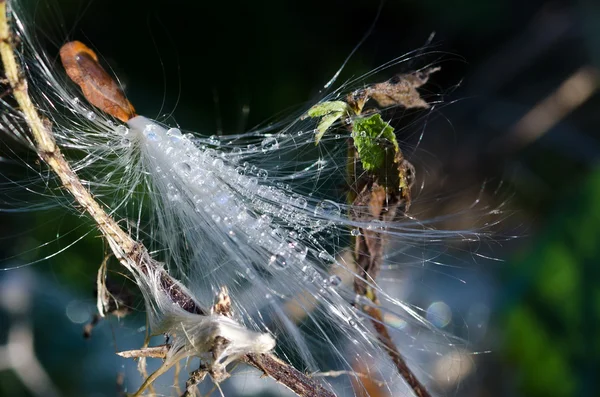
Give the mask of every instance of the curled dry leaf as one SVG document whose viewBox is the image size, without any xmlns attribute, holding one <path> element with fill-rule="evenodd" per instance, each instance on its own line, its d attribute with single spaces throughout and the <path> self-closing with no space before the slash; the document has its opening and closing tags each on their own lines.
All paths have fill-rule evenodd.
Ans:
<svg viewBox="0 0 600 397">
<path fill-rule="evenodd" d="M 402 106 L 406 108 L 429 108 L 429 104 L 422 99 L 417 89 L 427 83 L 431 74 L 440 70 L 439 66 L 412 73 L 396 75 L 387 81 L 375 84 L 362 89 L 357 90 L 348 95 L 347 102 L 356 114 L 361 114 L 365 105 L 369 99 L 375 100 L 380 107 L 383 108 L 394 106 Z"/>
</svg>

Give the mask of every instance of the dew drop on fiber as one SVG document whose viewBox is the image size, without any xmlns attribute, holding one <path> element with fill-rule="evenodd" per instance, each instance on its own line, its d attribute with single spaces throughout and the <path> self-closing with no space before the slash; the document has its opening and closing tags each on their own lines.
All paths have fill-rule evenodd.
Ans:
<svg viewBox="0 0 600 397">
<path fill-rule="evenodd" d="M 305 260 L 308 253 L 308 247 L 298 243 L 290 243 L 289 245 L 291 250 L 295 255 L 298 260 L 301 261 Z"/>
<path fill-rule="evenodd" d="M 129 134 L 130 131 L 129 130 L 125 125 L 118 125 L 115 129 L 116 133 L 120 135 L 125 135 Z"/>
<path fill-rule="evenodd" d="M 329 277 L 328 281 L 330 286 L 335 287 L 341 285 L 342 281 L 341 277 L 337 275 L 333 275 Z"/>
<path fill-rule="evenodd" d="M 333 201 L 329 200 L 325 200 L 317 204 L 315 208 L 314 213 L 316 216 L 328 218 L 339 218 L 341 211 L 339 204 L 338 204 Z"/>
<path fill-rule="evenodd" d="M 369 230 L 379 230 L 384 229 L 385 225 L 384 224 L 381 220 L 376 219 L 371 221 L 370 221 L 366 228 Z"/>
<path fill-rule="evenodd" d="M 222 159 L 218 158 L 213 160 L 212 165 L 218 170 L 220 170 L 224 168 L 224 163 Z"/>
<path fill-rule="evenodd" d="M 259 169 L 257 172 L 257 177 L 261 179 L 266 180 L 268 176 L 268 171 L 263 169 Z"/>
<path fill-rule="evenodd" d="M 167 134 L 171 136 L 180 136 L 182 135 L 180 130 L 177 128 L 170 128 L 167 130 Z"/>
<path fill-rule="evenodd" d="M 261 143 L 261 148 L 263 152 L 268 152 L 268 151 L 277 149 L 279 146 L 277 139 L 274 137 L 266 137 Z"/>
<path fill-rule="evenodd" d="M 177 128 L 171 128 L 167 130 L 167 135 L 171 141 L 171 142 L 176 143 L 182 140 L 182 135 L 181 131 Z"/>
<path fill-rule="evenodd" d="M 157 142 L 161 140 L 160 136 L 156 133 L 155 128 L 153 125 L 148 125 L 144 128 L 143 133 L 146 138 L 151 141 Z"/>
<path fill-rule="evenodd" d="M 327 251 L 323 250 L 318 255 L 319 258 L 324 260 L 330 262 L 334 261 L 334 257 L 330 254 Z"/>
<path fill-rule="evenodd" d="M 295 205 L 300 208 L 302 209 L 306 209 L 307 205 L 308 205 L 307 200 L 303 197 L 300 196 L 295 199 Z"/>
<path fill-rule="evenodd" d="M 268 265 L 271 267 L 276 268 L 274 269 L 282 270 L 288 267 L 288 259 L 283 255 L 279 254 L 275 254 L 270 257 Z"/>
</svg>

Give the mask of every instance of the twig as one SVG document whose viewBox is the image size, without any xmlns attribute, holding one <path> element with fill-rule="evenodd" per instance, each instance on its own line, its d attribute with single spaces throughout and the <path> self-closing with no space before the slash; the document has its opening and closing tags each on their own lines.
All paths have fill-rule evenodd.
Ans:
<svg viewBox="0 0 600 397">
<path fill-rule="evenodd" d="M 200 368 L 194 371 L 190 374 L 190 378 L 186 382 L 186 388 L 185 392 L 180 397 L 194 397 L 197 386 L 199 384 L 203 381 L 208 373 L 205 368 Z"/>
<path fill-rule="evenodd" d="M 392 339 L 384 322 L 381 310 L 379 308 L 379 303 L 373 291 L 372 290 L 374 306 L 368 305 L 362 309 L 371 317 L 371 321 L 375 329 L 378 340 L 382 343 L 400 374 L 418 397 L 431 397 L 431 395 L 426 388 L 416 377 L 409 367 L 401 354 L 398 350 Z"/>
<path fill-rule="evenodd" d="M 394 155 L 386 155 L 383 164 L 377 169 L 368 170 L 355 146 L 355 142 L 350 140 L 348 146 L 349 161 L 347 168 L 348 180 L 351 188 L 348 194 L 348 200 L 351 205 L 349 215 L 352 220 L 369 224 L 374 221 L 379 221 L 383 224 L 393 220 L 399 210 L 407 211 L 411 203 L 411 188 L 414 181 L 414 168 L 404 157 L 397 145 Z M 387 241 L 385 233 L 376 228 L 372 229 L 361 227 L 359 235 L 353 237 L 353 246 L 354 260 L 360 272 L 354 281 L 354 289 L 357 294 L 365 297 L 373 303 L 364 305 L 361 310 L 369 316 L 378 339 L 388 353 L 398 372 L 418 397 L 431 397 L 431 395 L 410 369 L 393 341 L 385 324 L 378 299 L 373 286 L 383 263 L 384 252 Z M 417 89 L 428 81 L 430 74 L 437 72 L 440 68 L 432 68 L 416 73 L 396 76 L 388 81 L 355 91 L 346 97 L 347 102 L 356 114 L 360 116 L 368 100 L 373 99 L 383 108 L 395 105 L 400 105 L 406 108 L 429 108 L 428 104 L 421 97 Z M 355 133 L 352 125 L 348 125 L 350 132 Z"/>
<path fill-rule="evenodd" d="M 286 364 L 271 354 L 249 354 L 244 357 L 243 361 L 253 366 L 262 370 L 264 374 L 269 376 L 278 382 L 288 387 L 299 396 L 312 397 L 331 397 L 336 396 L 331 392 L 305 374 Z M 290 383 L 294 388 L 290 387 Z"/>
<path fill-rule="evenodd" d="M 120 263 L 129 269 L 136 269 L 147 274 L 150 270 L 161 272 L 161 286 L 173 302 L 188 312 L 200 314 L 207 314 L 166 271 L 162 270 L 150 256 L 144 245 L 134 240 L 110 217 L 85 188 L 58 148 L 51 130 L 51 122 L 40 117 L 28 93 L 27 82 L 22 76 L 12 44 L 5 0 L 0 0 L 0 54 L 6 77 L 33 137 L 38 155 L 58 176 L 63 186 L 96 222 L 97 226 L 109 243 L 111 249 Z M 327 390 L 314 380 L 270 354 L 248 354 L 242 360 L 260 370 L 266 375 L 287 387 L 301 397 L 336 397 L 333 393 Z"/>
</svg>

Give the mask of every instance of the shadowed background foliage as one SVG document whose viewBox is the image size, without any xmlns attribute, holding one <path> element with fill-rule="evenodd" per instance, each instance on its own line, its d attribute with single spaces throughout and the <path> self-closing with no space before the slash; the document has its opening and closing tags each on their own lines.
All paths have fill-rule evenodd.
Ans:
<svg viewBox="0 0 600 397">
<path fill-rule="evenodd" d="M 417 209 L 422 215 L 433 216 L 470 205 L 474 196 L 460 193 L 479 189 L 483 181 L 503 182 L 503 195 L 484 194 L 483 199 L 491 204 L 504 202 L 511 215 L 498 229 L 501 235 L 519 235 L 518 240 L 494 244 L 492 254 L 506 261 L 477 268 L 490 314 L 475 349 L 492 352 L 473 357 L 477 370 L 459 384 L 439 391 L 439 395 L 484 396 L 597 396 L 600 392 L 596 378 L 600 370 L 600 138 L 600 96 L 594 93 L 600 82 L 600 6 L 593 1 L 412 1 L 392 0 L 385 3 L 370 35 L 341 73 L 341 81 L 364 73 L 407 52 L 421 48 L 424 55 L 391 68 L 389 74 L 411 71 L 441 59 L 442 69 L 426 88 L 447 102 L 425 118 L 398 120 L 399 137 L 434 194 L 452 196 L 443 206 L 430 200 Z M 313 100 L 374 22 L 379 6 L 375 1 L 324 0 L 231 2 L 74 0 L 29 1 L 41 45 L 52 55 L 66 39 L 77 39 L 92 45 L 119 77 L 139 113 L 178 122 L 183 128 L 206 133 L 238 133 L 268 122 L 279 112 L 287 116 Z M 80 324 L 86 321 L 93 306 L 95 272 L 105 250 L 94 232 L 61 254 L 21 269 L 0 272 L 0 293 L 16 289 L 32 302 L 26 311 L 16 313 L 5 297 L 0 312 L 0 345 L 8 338 L 9 329 L 19 315 L 33 324 L 36 354 L 58 389 L 65 395 L 114 396 L 121 363 L 112 353 L 125 347 L 144 318 L 139 314 L 124 324 L 112 323 L 118 335 L 113 341 L 109 324 L 103 324 L 96 339 L 83 341 Z M 27 213 L 0 213 L 2 268 L 18 266 L 62 250 L 88 230 L 78 217 L 52 210 Z M 11 369 L 6 368 L 0 351 L 0 396 L 32 395 Z M 472 287 L 468 282 L 454 292 L 466 300 Z M 432 32 L 436 33 L 431 44 L 423 48 Z"/>
</svg>

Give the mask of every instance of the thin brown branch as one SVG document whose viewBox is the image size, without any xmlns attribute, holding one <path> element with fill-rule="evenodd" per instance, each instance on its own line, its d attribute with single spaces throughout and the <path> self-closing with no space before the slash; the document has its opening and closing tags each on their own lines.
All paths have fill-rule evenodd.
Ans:
<svg viewBox="0 0 600 397">
<path fill-rule="evenodd" d="M 253 366 L 262 370 L 264 374 L 269 376 L 287 387 L 299 396 L 312 397 L 331 397 L 335 395 L 332 392 L 326 389 L 320 384 L 305 374 L 286 364 L 273 355 L 269 354 L 250 354 L 245 356 L 243 361 Z"/>
<path fill-rule="evenodd" d="M 128 269 L 136 269 L 142 272 L 161 271 L 161 286 L 174 302 L 188 312 L 200 314 L 207 314 L 181 286 L 158 265 L 156 261 L 152 260 L 145 246 L 131 238 L 104 210 L 94 199 L 90 192 L 85 188 L 56 145 L 49 121 L 40 117 L 28 93 L 27 82 L 23 77 L 20 66 L 17 62 L 12 43 L 13 42 L 8 20 L 6 1 L 0 0 L 0 54 L 6 77 L 33 137 L 38 155 L 54 172 L 59 178 L 63 187 L 70 192 L 76 201 L 94 220 L 98 228 L 106 238 L 116 258 Z M 284 385 L 301 397 L 336 397 L 333 393 L 327 390 L 316 381 L 270 354 L 248 354 L 242 360 L 255 367 L 271 378 Z"/>
<path fill-rule="evenodd" d="M 401 354 L 398 350 L 392 339 L 384 322 L 381 310 L 379 308 L 379 302 L 372 291 L 375 306 L 366 305 L 363 309 L 370 317 L 378 339 L 386 349 L 395 366 L 400 374 L 418 397 L 431 397 L 431 395 L 426 388 L 416 377 L 409 367 Z"/>
<path fill-rule="evenodd" d="M 189 378 L 186 382 L 186 388 L 185 392 L 180 397 L 194 397 L 196 394 L 197 385 L 201 383 L 205 378 L 208 373 L 206 369 L 201 368 L 191 373 Z"/>
<path fill-rule="evenodd" d="M 396 218 L 398 211 L 407 211 L 411 202 L 411 189 L 415 174 L 414 167 L 405 159 L 399 147 L 393 156 L 387 156 L 383 165 L 379 169 L 368 171 L 363 168 L 361 159 L 351 139 L 348 146 L 349 162 L 347 166 L 347 176 L 350 186 L 348 201 L 351 205 L 349 215 L 352 220 L 367 224 L 377 221 L 383 226 Z M 377 338 L 388 353 L 398 372 L 418 397 L 430 397 L 431 395 L 410 369 L 392 339 L 384 322 L 379 303 L 373 286 L 382 266 L 387 239 L 385 231 L 380 229 L 361 227 L 359 235 L 353 237 L 353 252 L 358 274 L 354 281 L 354 289 L 356 293 L 369 299 L 372 303 L 361 308 L 371 319 Z M 427 82 L 430 74 L 436 72 L 440 68 L 431 68 L 420 72 L 397 76 L 387 81 L 358 90 L 348 95 L 347 102 L 358 116 L 363 112 L 365 104 L 371 99 L 375 100 L 381 108 L 397 105 L 407 108 L 429 108 L 429 104 L 422 99 L 417 89 Z M 353 132 L 351 124 L 347 127 Z"/>
</svg>

